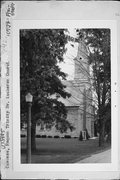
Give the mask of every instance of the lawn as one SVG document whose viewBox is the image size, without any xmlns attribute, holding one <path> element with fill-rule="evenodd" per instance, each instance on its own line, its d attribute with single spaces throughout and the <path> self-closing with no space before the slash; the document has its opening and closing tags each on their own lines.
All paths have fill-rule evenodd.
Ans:
<svg viewBox="0 0 120 180">
<path fill-rule="evenodd" d="M 36 138 L 36 142 L 37 148 L 36 152 L 32 153 L 32 163 L 75 163 L 80 160 L 90 156 L 91 155 L 105 150 L 111 147 L 107 146 L 109 145 L 107 145 L 103 148 L 98 147 L 98 139 L 92 139 L 85 141 L 80 141 L 77 139 L 64 139 L 58 138 L 60 139 L 50 138 Z M 26 138 L 21 138 L 21 145 L 22 149 L 21 152 L 22 154 L 21 159 L 21 163 L 26 163 Z"/>
</svg>

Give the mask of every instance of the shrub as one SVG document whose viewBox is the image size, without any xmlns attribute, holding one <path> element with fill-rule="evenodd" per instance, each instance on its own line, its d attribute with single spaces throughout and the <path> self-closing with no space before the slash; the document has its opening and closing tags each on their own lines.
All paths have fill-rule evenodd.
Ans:
<svg viewBox="0 0 120 180">
<path fill-rule="evenodd" d="M 64 137 L 68 139 L 72 138 L 71 137 L 70 135 L 65 135 Z"/>
<path fill-rule="evenodd" d="M 51 138 L 53 137 L 49 135 L 46 137 Z"/>
<path fill-rule="evenodd" d="M 82 131 L 80 131 L 80 133 L 79 140 L 82 141 L 83 141 Z"/>
<path fill-rule="evenodd" d="M 89 130 L 85 129 L 86 133 L 86 139 L 89 140 L 90 136 L 89 137 L 88 131 Z"/>
<path fill-rule="evenodd" d="M 40 136 L 43 138 L 44 138 L 48 137 L 45 135 Z"/>
<path fill-rule="evenodd" d="M 54 138 L 61 138 L 57 135 L 55 135 Z"/>
<path fill-rule="evenodd" d="M 79 137 L 75 137 L 73 138 L 77 138 Z"/>
<path fill-rule="evenodd" d="M 26 136 L 25 134 L 21 134 L 22 139 L 23 137 L 27 137 Z"/>
<path fill-rule="evenodd" d="M 36 138 L 41 138 L 41 135 L 36 135 Z"/>
</svg>

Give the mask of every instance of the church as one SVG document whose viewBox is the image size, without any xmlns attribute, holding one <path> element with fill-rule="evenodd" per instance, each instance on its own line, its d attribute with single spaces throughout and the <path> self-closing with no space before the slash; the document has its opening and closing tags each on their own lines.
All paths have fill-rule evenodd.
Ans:
<svg viewBox="0 0 120 180">
<path fill-rule="evenodd" d="M 88 61 L 88 51 L 84 41 L 80 40 L 78 47 L 77 56 L 74 60 L 74 78 L 73 80 L 69 80 L 63 81 L 63 83 L 66 87 L 66 91 L 70 93 L 72 97 L 64 99 L 61 96 L 58 100 L 65 104 L 66 107 L 68 112 L 67 115 L 67 120 L 74 126 L 74 130 L 72 132 L 69 130 L 65 133 L 61 133 L 54 127 L 50 130 L 49 131 L 44 128 L 44 125 L 37 125 L 36 128 L 36 134 L 37 134 L 55 137 L 53 136 L 65 137 L 63 136 L 68 135 L 71 137 L 78 137 L 80 136 L 80 132 L 82 132 L 83 138 L 86 139 L 86 129 L 89 136 L 92 137 L 94 136 L 94 107 L 92 101 L 93 97 L 92 96 L 91 86 L 90 77 L 90 73 Z"/>
</svg>

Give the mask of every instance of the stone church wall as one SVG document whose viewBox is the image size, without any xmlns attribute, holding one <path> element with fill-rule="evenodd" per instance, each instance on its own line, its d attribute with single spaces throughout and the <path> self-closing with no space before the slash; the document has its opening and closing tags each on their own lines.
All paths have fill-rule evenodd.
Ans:
<svg viewBox="0 0 120 180">
<path fill-rule="evenodd" d="M 79 137 L 80 131 L 82 128 L 82 123 L 80 119 L 80 112 L 79 107 L 69 107 L 68 109 L 67 107 L 68 111 L 67 120 L 73 125 L 75 129 L 71 132 L 69 129 L 67 132 L 67 134 L 71 135 L 71 137 Z"/>
<path fill-rule="evenodd" d="M 53 137 L 57 135 L 60 137 L 64 137 L 66 135 L 70 135 L 72 137 L 79 137 L 80 133 L 81 130 L 82 132 L 83 124 L 82 126 L 81 112 L 79 108 L 80 107 L 67 107 L 67 112 L 68 110 L 67 116 L 67 120 L 73 125 L 74 129 L 72 132 L 70 129 L 66 130 L 68 131 L 64 133 L 60 133 L 59 130 L 58 132 L 54 126 L 50 129 L 52 130 L 46 130 L 44 127 L 42 130 L 40 125 L 36 126 L 36 134 L 38 135 L 42 135 L 51 136 Z"/>
</svg>

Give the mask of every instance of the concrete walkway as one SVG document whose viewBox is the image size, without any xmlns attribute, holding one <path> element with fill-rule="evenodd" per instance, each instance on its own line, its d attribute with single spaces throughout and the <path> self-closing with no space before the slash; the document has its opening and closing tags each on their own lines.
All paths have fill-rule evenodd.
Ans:
<svg viewBox="0 0 120 180">
<path fill-rule="evenodd" d="M 109 150 L 111 149 L 107 150 L 103 152 L 96 154 L 92 155 L 89 157 L 84 159 L 77 162 L 75 163 L 111 163 L 111 150 Z"/>
</svg>

